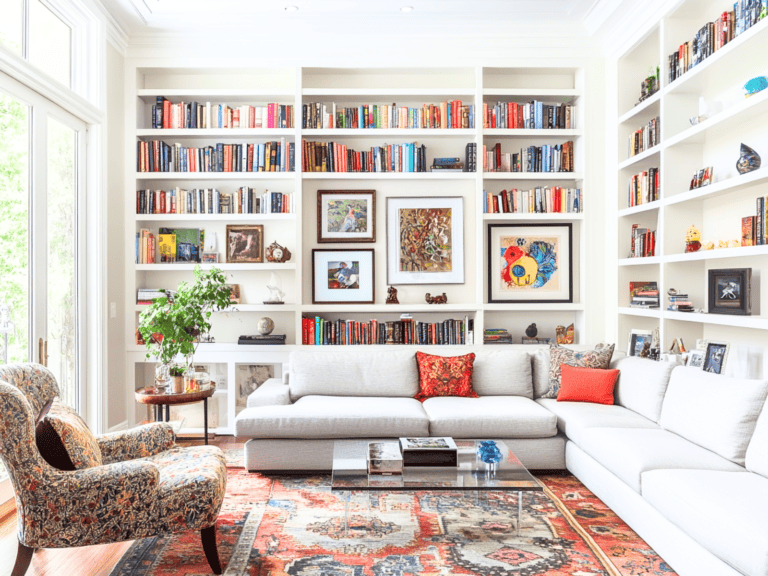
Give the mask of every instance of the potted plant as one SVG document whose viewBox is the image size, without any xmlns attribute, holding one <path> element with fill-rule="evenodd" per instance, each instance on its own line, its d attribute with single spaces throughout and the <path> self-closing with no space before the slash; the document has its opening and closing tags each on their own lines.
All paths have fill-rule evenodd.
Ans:
<svg viewBox="0 0 768 576">
<path fill-rule="evenodd" d="M 179 354 L 186 357 L 190 363 L 199 343 L 199 336 L 208 333 L 212 327 L 209 320 L 213 312 L 230 306 L 230 289 L 225 283 L 225 275 L 220 269 L 214 268 L 204 272 L 198 265 L 194 270 L 195 280 L 191 285 L 186 282 L 182 282 L 172 300 L 167 297 L 155 299 L 147 309 L 141 312 L 139 320 L 139 331 L 147 346 L 147 358 L 156 357 L 162 365 L 169 366 Z"/>
<path fill-rule="evenodd" d="M 169 373 L 172 380 L 172 389 L 174 393 L 180 393 L 184 392 L 184 368 L 180 366 L 173 366 L 169 368 Z"/>
</svg>

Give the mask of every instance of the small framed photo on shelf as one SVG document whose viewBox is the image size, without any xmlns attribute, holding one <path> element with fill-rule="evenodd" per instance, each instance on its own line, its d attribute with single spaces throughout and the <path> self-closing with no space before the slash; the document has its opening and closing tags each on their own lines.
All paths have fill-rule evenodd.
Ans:
<svg viewBox="0 0 768 576">
<path fill-rule="evenodd" d="M 707 341 L 706 349 L 704 353 L 703 368 L 704 371 L 718 374 L 722 374 L 726 365 L 731 344 L 722 342 Z"/>
<path fill-rule="evenodd" d="M 317 243 L 373 243 L 376 239 L 376 190 L 317 190 Z"/>
<path fill-rule="evenodd" d="M 226 225 L 226 263 L 264 263 L 264 257 L 263 230 L 263 225 Z"/>
<path fill-rule="evenodd" d="M 241 304 L 240 284 L 228 284 L 226 285 L 230 290 L 230 296 L 229 301 L 233 304 Z"/>
<path fill-rule="evenodd" d="M 389 197 L 387 201 L 387 285 L 421 284 L 461 284 L 465 282 L 464 273 L 463 197 Z"/>
<path fill-rule="evenodd" d="M 203 252 L 202 255 L 202 263 L 218 263 L 218 253 L 216 252 Z"/>
<path fill-rule="evenodd" d="M 327 249 L 312 249 L 312 304 L 373 304 L 375 299 L 375 280 L 374 249 L 353 249 L 349 250 Z"/>
<path fill-rule="evenodd" d="M 572 224 L 489 224 L 488 229 L 488 303 L 571 303 L 573 298 L 572 245 Z"/>
<path fill-rule="evenodd" d="M 703 368 L 705 356 L 705 350 L 695 349 L 689 352 L 686 361 L 686 366 L 702 369 Z"/>
<path fill-rule="evenodd" d="M 740 268 L 738 269 L 709 269 L 708 274 L 709 278 L 708 297 L 708 312 L 712 314 L 751 315 L 751 268 Z"/>
<path fill-rule="evenodd" d="M 649 330 L 636 329 L 632 329 L 630 333 L 627 354 L 629 356 L 646 357 L 649 355 L 651 346 L 653 341 L 653 332 Z"/>
</svg>

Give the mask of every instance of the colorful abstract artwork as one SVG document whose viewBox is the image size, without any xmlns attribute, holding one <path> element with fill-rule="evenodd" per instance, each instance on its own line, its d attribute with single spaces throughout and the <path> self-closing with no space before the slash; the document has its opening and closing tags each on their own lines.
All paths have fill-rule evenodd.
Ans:
<svg viewBox="0 0 768 576">
<path fill-rule="evenodd" d="M 344 233 L 365 232 L 368 226 L 367 215 L 367 203 L 363 200 L 331 200 L 326 204 L 327 216 L 326 231 Z"/>
</svg>

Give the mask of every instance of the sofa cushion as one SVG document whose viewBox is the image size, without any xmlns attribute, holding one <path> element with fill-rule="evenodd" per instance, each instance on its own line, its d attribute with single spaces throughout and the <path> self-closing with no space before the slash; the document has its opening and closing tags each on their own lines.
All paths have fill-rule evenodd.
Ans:
<svg viewBox="0 0 768 576">
<path fill-rule="evenodd" d="M 561 382 L 556 401 L 565 402 L 583 402 L 608 405 L 614 405 L 614 389 L 619 371 L 607 369 L 603 370 L 584 368 L 562 364 L 561 369 Z"/>
<path fill-rule="evenodd" d="M 338 351 L 326 350 L 321 351 L 307 350 L 292 351 L 290 355 L 290 368 L 291 374 L 289 383 L 291 399 L 295 401 L 303 396 L 314 395 L 369 397 L 395 397 L 412 398 L 418 391 L 418 373 L 414 353 L 407 351 Z"/>
<path fill-rule="evenodd" d="M 429 419 L 429 431 L 431 436 L 450 436 L 458 438 L 538 438 L 554 436 L 557 432 L 555 416 L 528 398 L 513 396 L 487 396 L 478 398 L 438 397 L 428 399 L 422 405 Z"/>
<path fill-rule="evenodd" d="M 764 406 L 747 449 L 745 461 L 745 465 L 747 469 L 768 478 L 768 401 Z"/>
<path fill-rule="evenodd" d="M 549 389 L 543 397 L 552 398 L 556 398 L 559 390 L 562 364 L 586 368 L 605 369 L 609 366 L 615 345 L 598 344 L 594 350 L 575 350 L 551 343 L 550 348 Z"/>
<path fill-rule="evenodd" d="M 474 365 L 473 387 L 480 396 L 503 396 L 510 395 L 533 399 L 532 371 L 530 355 L 526 351 L 503 350 L 480 350 L 477 354 Z"/>
<path fill-rule="evenodd" d="M 708 550 L 743 574 L 758 575 L 768 574 L 768 500 L 768 479 L 752 473 L 693 470 L 656 470 L 643 473 L 643 497 L 664 516 Z"/>
<path fill-rule="evenodd" d="M 304 396 L 291 405 L 247 408 L 239 413 L 235 421 L 235 435 L 253 438 L 343 438 L 396 437 L 408 435 L 429 436 L 429 420 L 420 402 L 411 398 L 322 396 Z"/>
<path fill-rule="evenodd" d="M 673 370 L 664 400 L 659 424 L 664 428 L 739 464 L 744 466 L 747 447 L 768 392 L 768 382 L 761 380 L 736 379 L 706 372 L 696 368 L 679 366 Z"/>
<path fill-rule="evenodd" d="M 675 366 L 672 362 L 658 362 L 638 357 L 622 356 L 613 360 L 609 367 L 613 369 L 619 369 L 620 373 L 614 393 L 615 403 L 625 407 L 657 423 L 661 413 L 662 404 L 671 373 Z"/>
<path fill-rule="evenodd" d="M 641 492 L 641 475 L 648 470 L 665 469 L 692 469 L 730 471 L 737 472 L 743 470 L 740 466 L 669 431 L 658 429 L 591 428 L 582 432 L 580 447 L 585 452 L 639 493 Z"/>
<path fill-rule="evenodd" d="M 416 352 L 416 358 L 419 374 L 419 392 L 415 395 L 416 399 L 422 402 L 429 398 L 447 396 L 477 398 L 478 396 L 472 386 L 473 366 L 475 354 L 471 353 L 460 356 L 445 356 L 433 355 L 422 352 Z"/>
<path fill-rule="evenodd" d="M 624 407 L 615 405 L 604 405 L 585 403 L 558 402 L 557 400 L 543 398 L 536 401 L 542 406 L 554 413 L 557 419 L 558 428 L 577 444 L 581 445 L 581 434 L 586 430 L 592 428 L 626 428 L 659 429 L 658 425 L 644 417 Z"/>
</svg>

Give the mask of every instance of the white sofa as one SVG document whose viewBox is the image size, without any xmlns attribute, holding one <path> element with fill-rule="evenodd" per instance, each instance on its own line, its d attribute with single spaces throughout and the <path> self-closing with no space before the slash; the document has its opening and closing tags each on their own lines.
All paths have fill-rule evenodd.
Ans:
<svg viewBox="0 0 768 576">
<path fill-rule="evenodd" d="M 611 366 L 620 369 L 613 406 L 542 399 L 548 389 L 549 353 L 495 349 L 478 352 L 472 382 L 480 398 L 433 398 L 421 403 L 413 399 L 419 385 L 413 351 L 292 351 L 286 382 L 276 379 L 268 381 L 248 398 L 248 407 L 238 415 L 235 426 L 237 436 L 250 438 L 245 447 L 245 467 L 255 471 L 330 470 L 335 438 L 380 439 L 406 435 L 501 438 L 529 469 L 568 469 L 622 518 L 681 576 L 768 576 L 768 409 L 764 408 L 768 389 L 766 381 L 732 379 L 666 363 L 626 357 L 615 358 Z"/>
</svg>

